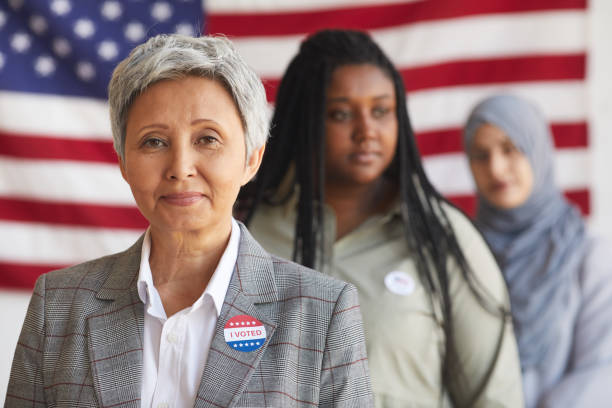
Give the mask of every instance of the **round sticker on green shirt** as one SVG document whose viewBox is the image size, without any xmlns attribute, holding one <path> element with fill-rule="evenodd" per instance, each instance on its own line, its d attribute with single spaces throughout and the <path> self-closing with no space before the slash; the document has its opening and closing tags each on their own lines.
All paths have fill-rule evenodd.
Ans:
<svg viewBox="0 0 612 408">
<path fill-rule="evenodd" d="M 392 271 L 387 274 L 384 279 L 385 285 L 389 291 L 395 294 L 405 296 L 410 294 L 414 291 L 415 287 L 415 283 L 413 278 L 405 272 L 401 271 Z"/>
</svg>

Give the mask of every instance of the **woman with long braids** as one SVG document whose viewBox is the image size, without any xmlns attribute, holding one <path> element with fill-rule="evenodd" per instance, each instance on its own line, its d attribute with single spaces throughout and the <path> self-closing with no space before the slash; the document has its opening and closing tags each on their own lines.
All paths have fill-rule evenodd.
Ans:
<svg viewBox="0 0 612 408">
<path fill-rule="evenodd" d="M 408 117 L 403 82 L 391 62 L 367 34 L 354 31 L 326 30 L 310 36 L 290 63 L 278 91 L 269 144 L 257 179 L 240 194 L 241 210 L 256 238 L 269 251 L 291 259 L 358 286 L 373 385 L 377 407 L 521 407 L 523 401 L 518 359 L 505 284 L 493 256 L 471 222 L 438 194 L 425 176 Z M 309 349 L 309 327 L 302 326 L 304 335 L 298 347 Z"/>
</svg>

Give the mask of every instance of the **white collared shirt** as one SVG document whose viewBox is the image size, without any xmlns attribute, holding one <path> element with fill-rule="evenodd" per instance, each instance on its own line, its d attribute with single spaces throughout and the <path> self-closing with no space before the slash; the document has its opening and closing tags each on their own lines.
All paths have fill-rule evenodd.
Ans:
<svg viewBox="0 0 612 408">
<path fill-rule="evenodd" d="M 240 238 L 240 229 L 236 221 L 232 218 L 232 228 L 229 242 L 203 294 L 189 307 L 182 310 L 167 318 L 160 296 L 154 285 L 149 260 L 151 245 L 150 228 L 146 231 L 142 247 L 140 270 L 137 284 L 139 296 L 145 306 L 143 344 L 143 372 L 141 394 L 141 407 L 166 408 L 193 407 L 195 401 L 217 322 L 231 278 L 237 258 Z"/>
</svg>

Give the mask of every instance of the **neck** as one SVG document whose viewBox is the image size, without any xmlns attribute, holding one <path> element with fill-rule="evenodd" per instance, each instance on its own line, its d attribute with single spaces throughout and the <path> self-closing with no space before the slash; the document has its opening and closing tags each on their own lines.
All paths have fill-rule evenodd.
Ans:
<svg viewBox="0 0 612 408">
<path fill-rule="evenodd" d="M 154 284 L 159 293 L 168 317 L 178 311 L 193 304 L 205 290 L 229 242 L 231 231 L 231 221 L 219 225 L 212 230 L 200 231 L 164 231 L 151 226 L 151 253 L 149 259 Z"/>
<path fill-rule="evenodd" d="M 348 185 L 345 183 L 340 183 L 336 185 L 332 183 L 327 184 L 325 190 L 325 202 L 333 209 L 336 216 L 336 241 L 355 229 L 372 215 L 386 211 L 390 206 L 397 194 L 396 189 L 393 188 L 393 184 L 381 177 L 374 182 L 367 185 Z"/>
</svg>

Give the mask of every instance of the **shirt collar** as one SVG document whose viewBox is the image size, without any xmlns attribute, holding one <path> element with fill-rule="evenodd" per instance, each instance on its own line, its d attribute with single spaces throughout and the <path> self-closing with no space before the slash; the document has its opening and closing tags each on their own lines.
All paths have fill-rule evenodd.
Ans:
<svg viewBox="0 0 612 408">
<path fill-rule="evenodd" d="M 217 267 L 206 288 L 205 293 L 210 294 L 216 307 L 217 317 L 219 316 L 235 267 L 237 261 L 241 232 L 237 222 L 232 218 L 231 222 L 232 224 L 230 239 Z M 201 302 L 201 297 L 196 303 Z"/>
<path fill-rule="evenodd" d="M 223 254 L 205 290 L 199 298 L 194 303 L 192 307 L 199 307 L 202 303 L 205 296 L 208 295 L 212 298 L 216 309 L 217 317 L 219 316 L 231 279 L 237 259 L 240 240 L 240 228 L 235 220 L 231 218 L 231 232 L 229 241 Z M 145 305 L 146 311 L 160 318 L 166 318 L 161 299 L 154 285 L 149 261 L 151 246 L 150 226 L 145 233 L 141 251 L 141 258 L 139 274 L 137 285 L 138 293 L 141 300 Z"/>
</svg>

